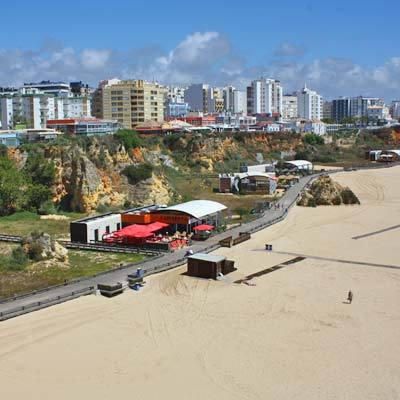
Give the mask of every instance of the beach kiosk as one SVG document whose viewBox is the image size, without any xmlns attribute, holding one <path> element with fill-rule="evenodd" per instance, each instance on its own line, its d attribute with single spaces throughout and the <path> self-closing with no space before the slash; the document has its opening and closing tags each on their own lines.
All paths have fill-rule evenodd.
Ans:
<svg viewBox="0 0 400 400">
<path fill-rule="evenodd" d="M 192 255 L 187 258 L 187 275 L 195 277 L 210 279 L 216 279 L 220 274 L 225 275 L 236 270 L 234 266 L 234 261 L 230 260 L 227 260 L 225 256 L 207 254 L 203 253 L 198 253 L 193 255 Z"/>
</svg>

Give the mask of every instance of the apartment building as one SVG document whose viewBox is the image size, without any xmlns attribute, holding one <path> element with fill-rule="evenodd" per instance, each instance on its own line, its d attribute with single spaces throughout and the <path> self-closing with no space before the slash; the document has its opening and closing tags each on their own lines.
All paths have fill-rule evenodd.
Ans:
<svg viewBox="0 0 400 400">
<path fill-rule="evenodd" d="M 252 88 L 247 90 L 248 102 L 251 104 L 247 111 L 251 114 L 276 114 L 274 113 L 282 114 L 283 110 L 283 89 L 279 80 L 262 78 L 257 80 L 252 81 L 250 87 Z M 248 99 L 250 95 L 252 99 Z"/>
<path fill-rule="evenodd" d="M 298 112 L 298 104 L 297 95 L 295 94 L 288 94 L 283 96 L 282 103 L 282 115 L 283 119 L 293 119 L 297 118 Z"/>
<path fill-rule="evenodd" d="M 308 120 L 315 120 L 319 121 L 322 117 L 323 101 L 321 96 L 317 92 L 306 87 L 306 84 L 303 89 L 297 93 L 298 107 L 298 117 Z"/>
<path fill-rule="evenodd" d="M 234 90 L 233 93 L 233 105 L 232 112 L 235 114 L 241 114 L 246 115 L 247 113 L 247 100 L 246 91 Z"/>
<path fill-rule="evenodd" d="M 393 100 L 391 104 L 390 111 L 392 118 L 396 119 L 400 119 L 400 100 Z"/>
<path fill-rule="evenodd" d="M 351 115 L 351 103 L 350 98 L 340 98 L 338 99 L 334 99 L 332 102 L 332 118 L 336 123 L 340 123 L 345 119 L 350 117 Z"/>
<path fill-rule="evenodd" d="M 167 89 L 157 83 L 152 83 L 141 80 L 126 80 L 115 83 L 112 82 L 105 85 L 102 89 L 102 110 L 103 118 L 109 120 L 117 120 L 124 128 L 131 129 L 139 124 L 149 120 L 159 122 L 164 122 L 164 105 L 167 94 Z"/>
<path fill-rule="evenodd" d="M 45 93 L 36 88 L 29 88 L 25 86 L 16 91 L 11 94 L 0 94 L 1 114 L 2 129 L 12 129 L 21 126 L 32 129 L 37 129 L 46 128 L 46 121 L 54 119 L 73 118 L 90 117 L 91 103 L 89 97 L 56 96 L 50 93 Z"/>
<path fill-rule="evenodd" d="M 384 99 L 368 97 L 358 96 L 351 98 L 350 106 L 350 114 L 352 118 L 359 119 L 368 117 L 368 108 L 375 106 L 384 106 Z"/>
<path fill-rule="evenodd" d="M 186 89 L 185 94 L 185 100 L 189 105 L 191 111 L 196 112 L 202 112 L 206 114 L 215 112 L 215 108 L 214 91 L 209 85 L 205 84 L 192 84 Z"/>
</svg>

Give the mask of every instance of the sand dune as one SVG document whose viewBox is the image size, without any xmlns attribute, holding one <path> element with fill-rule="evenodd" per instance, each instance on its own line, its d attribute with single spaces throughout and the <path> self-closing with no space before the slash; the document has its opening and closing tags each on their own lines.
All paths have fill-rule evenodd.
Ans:
<svg viewBox="0 0 400 400">
<path fill-rule="evenodd" d="M 353 189 L 362 202 L 361 206 L 293 209 L 286 221 L 254 235 L 252 240 L 231 249 L 220 249 L 216 252 L 235 260 L 239 269 L 221 282 L 194 279 L 182 275 L 183 268 L 147 278 L 147 286 L 141 293 L 129 292 L 114 299 L 90 296 L 8 321 L 0 324 L 0 373 L 2 397 L 13 399 L 87 398 L 102 399 L 116 398 L 160 399 L 400 399 L 399 339 L 400 323 L 400 293 L 399 228 L 358 239 L 353 238 L 400 224 L 400 167 L 377 171 L 359 171 L 336 174 L 334 178 Z M 237 285 L 233 281 L 293 258 L 289 253 L 325 258 L 321 259 L 308 258 L 254 279 L 255 286 Z M 354 291 L 354 303 L 350 305 L 344 303 L 349 288 Z M 269 254 L 263 250 L 265 243 L 272 243 L 276 252 Z M 365 264 L 350 264 L 341 261 L 354 261 Z M 368 264 L 381 264 L 375 268 Z"/>
</svg>

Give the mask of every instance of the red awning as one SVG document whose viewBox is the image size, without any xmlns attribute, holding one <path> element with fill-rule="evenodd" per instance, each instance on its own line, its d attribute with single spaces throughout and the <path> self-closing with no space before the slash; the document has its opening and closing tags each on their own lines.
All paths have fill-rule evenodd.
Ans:
<svg viewBox="0 0 400 400">
<path fill-rule="evenodd" d="M 211 225 L 204 224 L 200 224 L 202 225 L 199 225 L 193 228 L 193 230 L 198 231 L 209 231 L 214 230 L 215 227 Z"/>
<path fill-rule="evenodd" d="M 118 231 L 113 233 L 113 237 L 120 237 L 141 238 L 147 238 L 153 236 L 154 232 L 159 231 L 169 226 L 168 224 L 161 222 L 154 222 L 154 223 L 143 225 L 136 224 L 130 225 Z"/>
</svg>

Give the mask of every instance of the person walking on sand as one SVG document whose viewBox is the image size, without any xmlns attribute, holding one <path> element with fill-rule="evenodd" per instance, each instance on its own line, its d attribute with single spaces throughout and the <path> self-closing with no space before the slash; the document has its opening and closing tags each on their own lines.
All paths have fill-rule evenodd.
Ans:
<svg viewBox="0 0 400 400">
<path fill-rule="evenodd" d="M 349 304 L 351 304 L 353 299 L 353 294 L 351 290 L 348 292 L 348 295 L 347 300 Z"/>
</svg>

